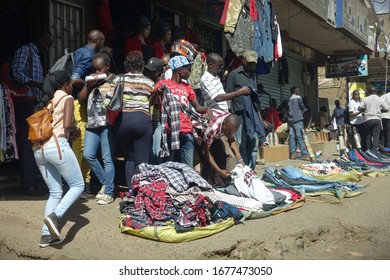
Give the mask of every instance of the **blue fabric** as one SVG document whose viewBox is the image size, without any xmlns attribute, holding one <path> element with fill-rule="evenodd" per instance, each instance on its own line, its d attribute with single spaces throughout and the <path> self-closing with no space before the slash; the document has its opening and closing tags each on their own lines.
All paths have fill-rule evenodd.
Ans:
<svg viewBox="0 0 390 280">
<path fill-rule="evenodd" d="M 87 161 L 89 165 L 101 184 L 105 186 L 105 194 L 106 194 L 112 197 L 114 196 L 114 183 L 115 171 L 113 159 L 113 151 L 115 140 L 113 128 L 106 126 L 93 129 L 86 129 L 84 140 L 83 156 Z M 99 149 L 100 149 L 103 165 L 102 165 L 97 157 Z"/>
<path fill-rule="evenodd" d="M 170 153 L 168 157 L 164 157 L 161 161 L 166 162 L 172 161 L 186 164 L 192 168 L 193 167 L 194 153 L 195 146 L 194 145 L 194 138 L 193 134 L 187 133 L 181 133 L 181 131 L 179 135 L 180 143 L 180 150 L 171 150 L 170 145 L 171 141 L 168 141 L 168 145 L 170 150 Z M 167 137 L 170 138 L 170 135 Z"/>
<path fill-rule="evenodd" d="M 61 151 L 62 159 L 60 159 L 56 142 L 52 140 L 47 143 L 43 146 L 43 154 L 40 148 L 34 151 L 34 155 L 38 166 L 42 176 L 49 189 L 50 194 L 45 209 L 45 216 L 47 216 L 53 212 L 61 219 L 67 211 L 78 198 L 84 189 L 84 180 L 78 163 L 75 155 L 70 147 L 67 139 L 58 137 L 58 141 L 59 147 Z M 61 177 L 63 177 L 69 186 L 69 190 L 63 197 L 62 181 Z M 42 228 L 42 235 L 51 235 L 45 223 Z"/>
<path fill-rule="evenodd" d="M 302 183 L 298 183 L 291 186 L 297 189 L 303 190 L 307 193 L 322 191 L 326 190 L 330 190 L 335 192 L 337 196 L 340 196 L 340 192 L 345 191 L 357 191 L 362 189 L 363 187 L 354 182 L 352 183 L 338 181 L 326 180 L 320 180 L 306 176 L 304 173 L 292 166 L 288 166 L 283 168 L 279 171 L 275 169 L 270 167 L 266 168 L 263 176 L 263 180 L 274 184 L 280 187 L 286 187 L 291 185 L 284 180 L 283 180 L 281 175 L 287 176 L 289 178 L 293 180 L 299 181 Z"/>
<path fill-rule="evenodd" d="M 271 19 L 271 6 L 271 0 L 263 1 L 264 6 L 258 5 L 259 24 L 258 24 L 260 35 L 261 52 L 257 54 L 259 58 L 263 57 L 263 58 L 266 63 L 273 60 L 273 51 L 274 45 L 272 39 Z M 257 2 L 260 3 L 262 2 Z"/>
<path fill-rule="evenodd" d="M 233 217 L 235 221 L 236 222 L 240 221 L 244 216 L 244 214 L 236 207 L 225 202 L 221 201 L 217 201 L 214 205 L 213 209 L 212 210 L 212 221 L 217 222 L 221 219 L 225 220 L 231 217 Z"/>
<path fill-rule="evenodd" d="M 242 122 L 235 134 L 235 138 L 239 147 L 240 153 L 241 156 L 244 161 L 245 164 L 249 166 L 252 170 L 254 170 L 256 166 L 257 155 L 258 151 L 259 141 L 257 134 L 254 134 L 254 136 L 251 140 L 247 135 Z"/>
<path fill-rule="evenodd" d="M 29 43 L 22 46 L 15 52 L 14 57 L 12 63 L 12 74 L 17 81 L 24 83 L 31 81 L 31 80 L 42 84 L 44 83 L 43 68 L 41 62 L 41 58 L 39 50 L 37 46 L 33 43 Z M 35 87 L 29 87 L 29 89 L 23 96 L 35 97 L 39 101 L 42 96 L 42 92 L 39 88 Z M 30 66 L 29 55 L 31 51 L 32 65 Z M 31 66 L 32 72 L 32 77 L 30 77 L 30 68 Z"/>
<path fill-rule="evenodd" d="M 254 100 L 252 99 L 251 95 L 245 95 L 247 96 L 243 96 L 244 108 L 243 122 L 246 134 L 249 139 L 253 140 L 255 138 L 255 134 L 256 132 L 259 138 L 260 142 L 260 143 L 264 143 L 266 134 L 265 133 L 264 127 L 258 113 L 255 109 L 253 104 Z"/>
<path fill-rule="evenodd" d="M 297 141 L 301 152 L 302 156 L 307 156 L 308 152 L 303 139 L 302 132 L 301 132 L 304 128 L 304 124 L 302 120 L 297 122 L 289 124 L 289 147 L 290 155 L 294 154 L 296 152 L 297 148 Z"/>
<path fill-rule="evenodd" d="M 93 49 L 88 45 L 84 45 L 86 46 L 80 48 L 75 52 L 74 57 L 74 70 L 72 76 L 72 80 L 83 79 L 89 74 L 93 72 L 93 70 L 92 61 L 95 53 Z"/>
</svg>

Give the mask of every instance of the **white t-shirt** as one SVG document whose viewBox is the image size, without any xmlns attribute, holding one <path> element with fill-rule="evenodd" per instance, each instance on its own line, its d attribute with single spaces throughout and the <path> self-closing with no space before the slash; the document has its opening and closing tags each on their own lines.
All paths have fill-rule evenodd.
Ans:
<svg viewBox="0 0 390 280">
<path fill-rule="evenodd" d="M 214 100 L 218 95 L 222 94 L 226 94 L 226 93 L 221 82 L 219 77 L 217 76 L 213 76 L 210 72 L 206 71 L 205 71 L 201 78 L 200 82 L 200 86 L 201 90 L 205 103 L 209 108 L 216 109 L 220 109 L 226 111 L 228 111 L 228 105 L 227 101 L 223 101 L 217 102 Z"/>
<path fill-rule="evenodd" d="M 385 94 L 380 97 L 385 101 L 385 103 L 388 107 L 389 109 L 390 107 L 390 92 L 389 92 Z M 390 119 L 390 109 L 388 112 L 382 113 L 381 114 L 381 118 Z"/>
<path fill-rule="evenodd" d="M 356 101 L 353 99 L 351 99 L 348 106 L 349 106 L 349 112 L 355 113 L 358 112 L 358 108 L 361 107 L 361 103 L 360 101 Z M 362 113 L 361 113 L 356 116 L 352 117 L 350 117 L 350 123 L 354 125 L 357 125 L 363 123 L 364 121 Z"/>
</svg>

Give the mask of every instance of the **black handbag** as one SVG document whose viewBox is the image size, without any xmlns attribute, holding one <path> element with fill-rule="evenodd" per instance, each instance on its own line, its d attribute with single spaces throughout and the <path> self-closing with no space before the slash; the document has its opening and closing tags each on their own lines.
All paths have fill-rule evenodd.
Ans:
<svg viewBox="0 0 390 280">
<path fill-rule="evenodd" d="M 124 78 L 124 75 L 119 78 L 119 79 L 118 83 L 115 88 L 114 93 L 112 98 L 107 106 L 106 120 L 108 125 L 114 126 L 119 116 L 122 111 L 123 103 L 123 95 L 125 76 Z"/>
</svg>

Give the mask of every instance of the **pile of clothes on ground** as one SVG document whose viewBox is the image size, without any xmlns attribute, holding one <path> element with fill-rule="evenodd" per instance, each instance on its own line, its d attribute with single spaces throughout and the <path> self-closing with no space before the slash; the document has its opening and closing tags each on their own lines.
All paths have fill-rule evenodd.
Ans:
<svg viewBox="0 0 390 280">
<path fill-rule="evenodd" d="M 184 242 L 208 236 L 222 231 L 235 224 L 249 218 L 257 218 L 264 217 L 287 210 L 302 206 L 304 201 L 304 197 L 299 190 L 288 187 L 279 188 L 266 186 L 253 170 L 247 166 L 237 165 L 232 172 L 233 184 L 219 190 L 214 189 L 197 173 L 187 165 L 173 162 L 168 162 L 159 165 L 141 164 L 139 174 L 132 177 L 132 190 L 120 194 L 121 199 L 120 206 L 121 215 L 119 223 L 122 232 L 165 242 Z"/>
<path fill-rule="evenodd" d="M 121 216 L 119 222 L 121 232 L 163 242 L 185 242 L 209 236 L 223 231 L 237 223 L 241 223 L 248 219 L 262 218 L 301 207 L 304 203 L 306 196 L 333 195 L 341 199 L 345 197 L 353 197 L 362 193 L 365 187 L 358 184 L 363 175 L 383 174 L 390 174 L 390 148 L 380 147 L 379 151 L 363 151 L 359 149 L 349 151 L 338 159 L 331 161 L 318 161 L 311 163 L 305 164 L 299 169 L 292 166 L 288 166 L 277 169 L 270 167 L 265 168 L 262 178 L 247 166 L 239 164 L 232 170 L 232 180 L 231 184 L 222 188 L 215 189 L 194 170 L 185 164 L 169 162 L 158 165 L 143 164 L 139 165 L 140 173 L 132 177 L 132 189 L 127 192 L 120 193 L 121 200 L 120 205 Z"/>
<path fill-rule="evenodd" d="M 362 193 L 364 186 L 360 186 L 355 182 L 347 182 L 335 180 L 323 180 L 314 178 L 307 175 L 300 170 L 292 166 L 282 167 L 280 170 L 270 167 L 266 168 L 262 179 L 278 187 L 293 187 L 294 189 L 298 189 L 302 191 L 307 195 L 312 196 L 323 194 L 332 194 L 339 198 L 356 196 Z"/>
</svg>

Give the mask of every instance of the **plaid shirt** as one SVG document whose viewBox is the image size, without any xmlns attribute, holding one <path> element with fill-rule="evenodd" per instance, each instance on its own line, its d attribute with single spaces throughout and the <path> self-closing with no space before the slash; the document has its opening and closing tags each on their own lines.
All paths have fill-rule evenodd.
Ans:
<svg viewBox="0 0 390 280">
<path fill-rule="evenodd" d="M 224 134 L 222 130 L 223 124 L 224 121 L 226 117 L 230 115 L 231 114 L 223 110 L 217 109 L 212 109 L 211 108 L 213 117 L 211 121 L 205 126 L 196 121 L 193 121 L 193 125 L 196 129 L 197 128 L 201 130 L 200 136 L 198 133 L 194 133 L 194 137 L 198 139 L 196 140 L 201 140 L 206 143 L 211 145 L 212 144 L 214 140 L 221 138 Z"/>
<path fill-rule="evenodd" d="M 135 211 L 147 211 L 150 217 L 156 220 L 162 219 L 164 213 L 166 200 L 166 190 L 168 183 L 166 179 L 163 178 L 144 185 L 139 188 L 137 195 L 135 199 Z"/>
<path fill-rule="evenodd" d="M 169 118 L 169 125 L 171 137 L 171 150 L 180 150 L 180 120 L 179 115 L 181 111 L 187 115 L 194 123 L 194 121 L 199 125 L 197 126 L 206 127 L 207 123 L 206 119 L 201 116 L 179 102 L 175 96 L 171 92 L 167 87 L 164 92 L 164 97 L 162 105 L 163 109 L 161 117 L 161 123 L 165 124 Z M 165 157 L 169 156 L 169 150 L 167 137 L 167 133 L 168 129 L 166 125 L 162 125 L 162 145 L 159 157 Z"/>
<path fill-rule="evenodd" d="M 140 173 L 133 176 L 134 181 L 134 177 L 138 178 L 147 174 L 148 176 L 152 174 L 159 175 L 165 178 L 169 181 L 171 186 L 178 192 L 182 192 L 193 186 L 198 186 L 202 190 L 211 190 L 212 186 L 204 179 L 198 174 L 194 170 L 194 169 L 185 164 L 181 163 L 173 162 L 168 162 L 158 165 L 153 165 L 145 163 L 141 163 L 139 166 Z"/>
<path fill-rule="evenodd" d="M 33 43 L 29 43 L 22 46 L 15 52 L 14 57 L 12 63 L 12 73 L 16 80 L 22 83 L 26 83 L 32 80 L 38 83 L 44 83 L 43 69 L 40 58 L 39 48 Z M 42 92 L 39 88 L 33 87 L 29 87 L 29 90 L 23 96 L 35 97 L 39 101 L 42 96 Z M 29 55 L 31 51 L 32 62 L 29 59 Z M 32 67 L 32 77 L 30 71 L 30 67 Z M 29 64 L 32 63 L 32 66 Z"/>
</svg>

